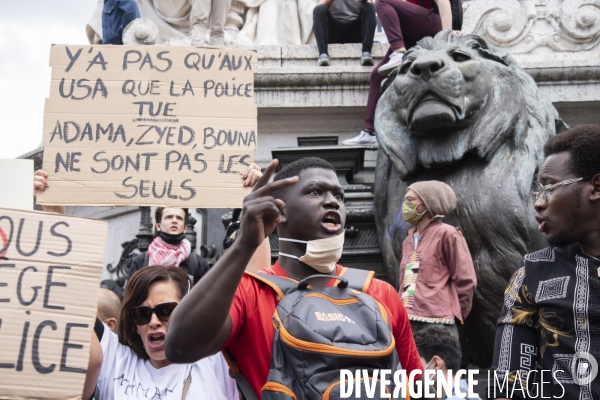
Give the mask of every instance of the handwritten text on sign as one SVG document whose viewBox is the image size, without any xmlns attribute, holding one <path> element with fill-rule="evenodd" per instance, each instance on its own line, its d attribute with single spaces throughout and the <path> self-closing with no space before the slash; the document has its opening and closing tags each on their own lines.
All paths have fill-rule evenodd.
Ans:
<svg viewBox="0 0 600 400">
<path fill-rule="evenodd" d="M 107 227 L 106 222 L 35 212 L 20 211 L 0 208 L 0 343 L 0 398 L 71 398 L 81 395 L 88 363 L 90 342 L 94 323 Z"/>
<path fill-rule="evenodd" d="M 51 50 L 50 61 L 52 69 L 50 96 L 46 101 L 44 121 L 44 168 L 50 175 L 50 188 L 37 198 L 40 204 L 87 205 L 165 205 L 187 207 L 239 207 L 250 189 L 243 189 L 241 175 L 252 161 L 257 142 L 257 110 L 254 101 L 254 74 L 256 67 L 256 52 L 245 50 L 158 46 L 77 46 L 55 45 Z"/>
</svg>

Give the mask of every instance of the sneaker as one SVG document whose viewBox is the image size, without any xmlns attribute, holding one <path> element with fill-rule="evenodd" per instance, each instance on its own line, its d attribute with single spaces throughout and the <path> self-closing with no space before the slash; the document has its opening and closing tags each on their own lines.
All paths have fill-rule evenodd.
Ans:
<svg viewBox="0 0 600 400">
<path fill-rule="evenodd" d="M 319 57 L 317 62 L 317 66 L 330 66 L 330 59 L 327 53 L 321 53 Z"/>
<path fill-rule="evenodd" d="M 390 56 L 390 60 L 385 64 L 378 69 L 378 73 L 383 76 L 388 76 L 392 70 L 393 70 L 398 67 L 401 63 L 404 55 L 404 52 L 393 52 Z"/>
<path fill-rule="evenodd" d="M 378 142 L 376 136 L 367 131 L 362 130 L 359 135 L 353 138 L 346 140 L 341 143 L 344 145 L 351 145 L 372 146 L 378 146 Z"/>
<path fill-rule="evenodd" d="M 372 57 L 370 52 L 363 52 L 361 57 L 361 61 L 360 62 L 362 66 L 371 66 L 375 65 L 375 63 Z"/>
</svg>

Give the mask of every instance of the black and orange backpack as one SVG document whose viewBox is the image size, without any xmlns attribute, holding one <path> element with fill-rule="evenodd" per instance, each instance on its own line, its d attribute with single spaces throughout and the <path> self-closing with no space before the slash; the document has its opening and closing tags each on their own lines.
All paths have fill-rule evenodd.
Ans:
<svg viewBox="0 0 600 400">
<path fill-rule="evenodd" d="M 313 275 L 299 282 L 287 278 L 258 273 L 246 273 L 271 287 L 275 292 L 279 303 L 273 316 L 275 330 L 270 370 L 267 382 L 262 389 L 262 400 L 332 400 L 340 398 L 340 373 L 342 369 L 350 370 L 354 378 L 356 370 L 388 369 L 394 372 L 398 366 L 398 359 L 395 349 L 395 340 L 391 330 L 386 309 L 377 301 L 366 293 L 375 272 L 344 268 L 340 276 Z M 378 380 L 366 382 L 361 378 L 362 397 L 351 397 L 357 399 L 380 398 L 381 384 Z M 337 278 L 336 285 L 327 287 L 308 285 L 319 278 Z M 374 390 L 375 398 L 366 393 L 365 387 Z M 384 391 L 393 393 L 393 387 L 387 386 Z M 257 397 L 244 394 L 249 399 Z M 248 391 L 241 386 L 243 393 Z"/>
</svg>

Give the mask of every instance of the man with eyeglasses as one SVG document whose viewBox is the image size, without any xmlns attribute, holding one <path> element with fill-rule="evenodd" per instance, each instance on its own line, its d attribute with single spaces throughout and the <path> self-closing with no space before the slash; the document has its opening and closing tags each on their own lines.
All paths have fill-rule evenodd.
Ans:
<svg viewBox="0 0 600 400">
<path fill-rule="evenodd" d="M 550 247 L 526 255 L 505 290 L 504 304 L 498 322 L 495 343 L 493 369 L 488 388 L 490 398 L 535 398 L 600 399 L 600 379 L 596 379 L 600 354 L 600 125 L 581 125 L 552 137 L 544 147 L 545 160 L 538 173 L 539 190 L 534 193 L 535 210 L 540 232 L 546 235 Z"/>
</svg>

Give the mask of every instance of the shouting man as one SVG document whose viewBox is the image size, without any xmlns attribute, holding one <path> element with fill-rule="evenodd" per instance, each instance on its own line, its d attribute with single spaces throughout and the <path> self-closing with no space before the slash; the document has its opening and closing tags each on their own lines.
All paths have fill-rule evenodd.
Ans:
<svg viewBox="0 0 600 400">
<path fill-rule="evenodd" d="M 334 168 L 324 160 L 316 158 L 305 158 L 292 163 L 281 170 L 272 183 L 268 182 L 277 165 L 276 161 L 272 162 L 252 193 L 245 198 L 240 229 L 232 246 L 177 307 L 172 315 L 166 341 L 166 356 L 173 362 L 186 363 L 206 357 L 224 349 L 229 351 L 252 390 L 258 397 L 269 376 L 274 335 L 273 315 L 278 304 L 277 293 L 268 285 L 244 273 L 246 265 L 263 240 L 276 228 L 280 239 L 280 257 L 273 266 L 263 268 L 262 273 L 298 280 L 317 274 L 328 275 L 340 275 L 343 267 L 337 264 L 341 254 L 346 213 L 344 202 L 344 191 L 339 182 Z M 394 288 L 388 284 L 373 278 L 365 292 L 380 303 L 389 319 L 399 361 L 407 373 L 422 366 L 414 343 L 407 314 Z M 329 243 L 309 255 L 307 244 L 324 239 Z M 325 286 L 332 286 L 336 279 L 323 278 Z"/>
<path fill-rule="evenodd" d="M 600 353 L 600 134 L 600 126 L 581 125 L 554 136 L 544 146 L 545 160 L 538 174 L 539 190 L 533 194 L 540 232 L 544 233 L 551 247 L 526 255 L 506 288 L 503 308 L 498 322 L 495 342 L 493 372 L 495 376 L 491 380 L 489 398 L 529 398 L 600 399 L 600 380 L 596 378 Z"/>
</svg>

